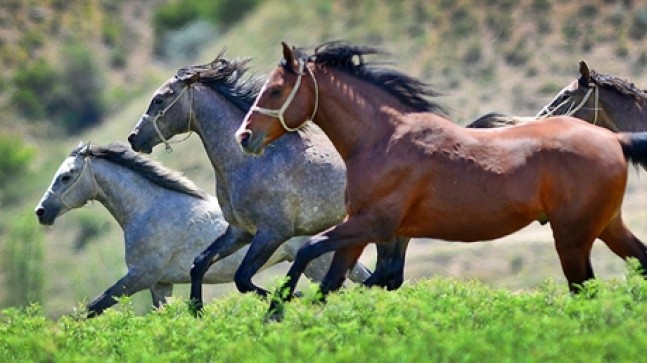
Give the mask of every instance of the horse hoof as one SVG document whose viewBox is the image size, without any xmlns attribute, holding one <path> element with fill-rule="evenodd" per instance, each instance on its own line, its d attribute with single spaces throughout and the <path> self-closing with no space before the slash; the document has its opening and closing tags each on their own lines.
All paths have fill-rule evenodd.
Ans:
<svg viewBox="0 0 647 363">
<path fill-rule="evenodd" d="M 191 300 L 187 303 L 189 308 L 189 309 L 193 315 L 193 316 L 197 318 L 202 316 L 203 309 L 203 305 L 202 301 L 198 300 Z"/>
<path fill-rule="evenodd" d="M 293 297 L 296 298 L 300 298 L 304 297 L 304 294 L 300 291 L 296 291 L 293 293 Z"/>
<path fill-rule="evenodd" d="M 266 323 L 270 323 L 274 322 L 278 323 L 283 321 L 284 317 L 284 313 L 282 311 L 280 312 L 270 310 L 265 316 L 264 321 Z"/>
</svg>

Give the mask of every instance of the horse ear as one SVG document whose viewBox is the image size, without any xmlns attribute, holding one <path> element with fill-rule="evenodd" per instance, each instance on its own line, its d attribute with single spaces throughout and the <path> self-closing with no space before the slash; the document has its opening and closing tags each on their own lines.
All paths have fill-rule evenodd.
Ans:
<svg viewBox="0 0 647 363">
<path fill-rule="evenodd" d="M 283 56 L 285 60 L 286 64 L 285 64 L 288 69 L 292 71 L 294 71 L 294 62 L 295 64 L 294 52 L 293 48 L 290 48 L 285 42 L 281 42 L 283 47 Z"/>
<path fill-rule="evenodd" d="M 89 150 L 91 145 L 90 142 L 84 144 L 82 141 L 79 146 L 82 146 L 81 150 L 80 148 L 79 154 L 84 157 L 87 157 L 89 154 Z"/>
<path fill-rule="evenodd" d="M 585 61 L 581 60 L 579 63 L 579 71 L 580 73 L 579 82 L 584 85 L 588 85 L 590 82 L 590 73 L 589 68 Z"/>
</svg>

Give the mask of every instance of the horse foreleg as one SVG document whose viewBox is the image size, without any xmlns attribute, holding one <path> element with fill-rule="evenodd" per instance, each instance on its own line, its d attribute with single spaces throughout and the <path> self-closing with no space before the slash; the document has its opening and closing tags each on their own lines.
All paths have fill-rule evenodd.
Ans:
<svg viewBox="0 0 647 363">
<path fill-rule="evenodd" d="M 158 282 L 150 288 L 151 296 L 152 296 L 153 304 L 157 308 L 159 308 L 168 301 L 166 299 L 172 295 L 173 287 L 173 283 L 166 283 Z"/>
<path fill-rule="evenodd" d="M 404 271 L 406 251 L 410 238 L 398 236 L 388 243 L 379 243 L 376 245 L 377 253 L 377 259 L 375 271 L 363 284 L 368 287 L 375 286 L 385 287 L 388 290 L 394 290 L 400 287 L 404 280 Z"/>
<path fill-rule="evenodd" d="M 129 272 L 103 293 L 93 299 L 87 306 L 89 318 L 99 315 L 106 309 L 116 304 L 118 298 L 125 296 L 129 296 L 139 291 L 149 288 L 153 283 L 153 281 L 149 281 L 150 276 L 143 276 L 133 271 L 129 271 Z"/>
<path fill-rule="evenodd" d="M 225 233 L 212 242 L 202 253 L 195 257 L 190 271 L 191 281 L 190 298 L 192 309 L 196 313 L 202 310 L 203 306 L 202 282 L 205 275 L 211 265 L 219 260 L 228 256 L 250 242 L 253 236 L 245 231 L 231 225 L 229 225 L 226 230 Z"/>
<path fill-rule="evenodd" d="M 268 295 L 268 291 L 261 288 L 253 284 L 252 279 L 255 274 L 266 264 L 272 255 L 289 237 L 275 231 L 264 228 L 258 230 L 254 236 L 247 252 L 235 274 L 234 281 L 239 291 L 243 293 L 250 292 L 254 292 L 264 297 Z"/>
<path fill-rule="evenodd" d="M 356 218 L 349 218 L 344 222 L 329 229 L 321 234 L 311 237 L 299 250 L 295 260 L 290 268 L 286 277 L 287 279 L 281 286 L 273 298 L 270 305 L 269 312 L 270 319 L 280 319 L 282 314 L 281 310 L 284 302 L 290 300 L 293 296 L 297 284 L 300 277 L 304 272 L 308 264 L 314 259 L 328 252 L 340 249 L 366 245 L 367 241 L 372 240 L 370 236 L 366 236 L 367 231 L 371 231 L 370 224 L 363 223 L 362 219 Z"/>
</svg>

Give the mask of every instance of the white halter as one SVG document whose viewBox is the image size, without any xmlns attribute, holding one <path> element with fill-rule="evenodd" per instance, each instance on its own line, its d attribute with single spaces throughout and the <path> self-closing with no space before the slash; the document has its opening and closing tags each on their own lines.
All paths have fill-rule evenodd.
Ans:
<svg viewBox="0 0 647 363">
<path fill-rule="evenodd" d="M 582 109 L 590 97 L 593 92 L 594 94 L 594 116 L 593 125 L 597 124 L 598 115 L 599 109 L 599 89 L 596 83 L 589 83 L 589 88 L 587 92 L 579 103 L 575 107 L 563 115 L 568 116 L 573 116 L 577 112 Z M 543 118 L 553 116 L 555 111 L 560 108 L 566 104 L 570 101 L 571 97 L 569 97 L 558 105 L 549 110 L 548 110 L 546 105 L 534 118 Z M 546 110 L 546 114 L 542 116 L 540 115 Z M 552 104 L 552 100 L 549 104 Z"/>
<path fill-rule="evenodd" d="M 313 73 L 309 68 L 305 66 L 305 61 L 299 60 L 298 66 L 297 79 L 290 93 L 283 104 L 279 109 L 271 109 L 259 107 L 255 105 L 251 108 L 251 112 L 257 112 L 269 116 L 278 118 L 279 121 L 283 128 L 288 132 L 292 132 L 296 131 L 304 126 L 308 120 L 307 118 L 303 123 L 296 127 L 292 128 L 287 125 L 284 119 L 284 114 L 294 98 L 300 86 L 303 74 L 304 67 L 312 78 L 314 84 L 315 94 L 315 104 L 313 112 L 309 120 L 313 120 L 318 108 L 318 87 L 316 79 Z"/>
<path fill-rule="evenodd" d="M 149 119 L 150 116 L 146 115 L 145 114 L 146 120 L 151 121 L 158 136 L 162 141 L 165 145 L 165 150 L 168 152 L 172 152 L 171 143 L 179 143 L 184 141 L 188 139 L 191 135 L 192 131 L 190 125 L 193 114 L 193 84 L 183 87 L 183 88 L 175 99 L 165 108 L 157 113 L 156 115 Z M 183 94 L 187 89 L 191 90 L 189 112 L 187 124 L 187 131 L 188 133 L 183 139 L 174 141 L 173 142 L 165 138 L 160 129 L 158 125 L 158 120 L 164 117 L 167 111 L 181 98 Z"/>
<path fill-rule="evenodd" d="M 85 170 L 86 170 L 86 164 L 91 174 L 92 179 L 94 183 L 94 197 L 90 199 L 96 199 L 97 197 L 99 188 L 94 174 L 90 160 L 90 157 L 86 156 L 83 163 L 81 170 L 78 176 L 61 195 L 50 188 L 46 191 L 57 197 L 64 206 L 69 209 L 74 209 L 74 207 L 70 206 L 65 200 L 66 195 L 71 192 L 76 185 L 81 179 Z"/>
</svg>

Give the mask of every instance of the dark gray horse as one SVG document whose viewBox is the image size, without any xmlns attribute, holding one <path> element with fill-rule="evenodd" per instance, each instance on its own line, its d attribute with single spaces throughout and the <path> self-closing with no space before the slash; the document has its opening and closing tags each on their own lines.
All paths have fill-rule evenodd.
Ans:
<svg viewBox="0 0 647 363">
<path fill-rule="evenodd" d="M 201 139 L 216 173 L 216 193 L 225 218 L 230 224 L 223 236 L 219 237 L 202 253 L 195 258 L 191 273 L 192 280 L 191 297 L 197 310 L 202 307 L 202 279 L 210 265 L 248 244 L 249 249 L 235 276 L 236 287 L 242 292 L 252 291 L 265 296 L 267 291 L 254 285 L 251 279 L 277 248 L 292 236 L 313 235 L 339 223 L 344 216 L 345 165 L 326 136 L 316 127 L 308 128 L 284 138 L 261 157 L 251 157 L 243 154 L 235 140 L 234 133 L 262 87 L 262 80 L 241 78 L 247 69 L 247 60 L 228 61 L 219 57 L 211 63 L 181 69 L 155 92 L 147 109 L 128 138 L 133 149 L 149 153 L 156 144 L 165 143 L 168 149 L 170 140 L 174 135 L 194 131 Z M 404 256 L 409 238 L 400 238 L 397 243 L 378 245 L 378 259 L 375 273 L 364 283 L 368 286 L 375 285 L 397 289 L 403 281 Z"/>
<path fill-rule="evenodd" d="M 647 131 L 647 91 L 639 89 L 632 83 L 615 76 L 599 73 L 589 67 L 584 61 L 580 61 L 579 68 L 579 77 L 572 81 L 566 86 L 547 104 L 540 111 L 535 117 L 519 117 L 496 113 L 490 113 L 482 116 L 465 127 L 472 128 L 491 128 L 509 126 L 550 116 L 565 115 L 576 117 L 616 132 L 640 132 Z"/>
</svg>

